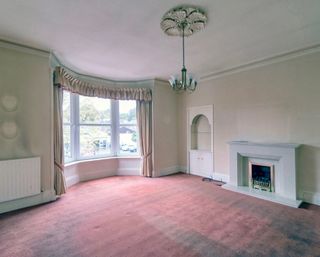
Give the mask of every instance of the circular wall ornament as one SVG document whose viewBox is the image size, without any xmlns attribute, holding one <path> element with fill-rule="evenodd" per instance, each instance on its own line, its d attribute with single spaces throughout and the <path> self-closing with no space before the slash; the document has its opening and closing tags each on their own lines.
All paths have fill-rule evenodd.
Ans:
<svg viewBox="0 0 320 257">
<path fill-rule="evenodd" d="M 12 121 L 6 121 L 2 123 L 1 130 L 4 137 L 8 139 L 12 139 L 16 137 L 18 132 L 18 129 L 16 123 Z"/>
<path fill-rule="evenodd" d="M 177 7 L 172 9 L 165 13 L 160 24 L 162 29 L 167 35 L 174 36 L 182 36 L 182 32 L 184 28 L 184 36 L 189 36 L 203 29 L 207 22 L 207 16 L 203 11 L 198 8 L 190 6 L 183 6 Z"/>
<path fill-rule="evenodd" d="M 1 98 L 1 102 L 4 109 L 9 112 L 14 111 L 17 109 L 18 101 L 16 97 L 14 96 L 6 95 Z"/>
</svg>

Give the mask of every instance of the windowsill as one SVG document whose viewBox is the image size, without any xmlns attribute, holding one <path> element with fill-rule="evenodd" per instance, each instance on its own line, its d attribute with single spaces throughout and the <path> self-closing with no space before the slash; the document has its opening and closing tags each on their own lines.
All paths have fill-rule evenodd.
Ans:
<svg viewBox="0 0 320 257">
<path fill-rule="evenodd" d="M 64 164 L 64 167 L 68 167 L 74 165 L 82 163 L 91 162 L 102 161 L 106 160 L 119 159 L 141 159 L 141 156 L 137 155 L 131 156 L 125 155 L 127 156 L 114 156 L 99 158 L 88 159 L 72 161 Z"/>
</svg>

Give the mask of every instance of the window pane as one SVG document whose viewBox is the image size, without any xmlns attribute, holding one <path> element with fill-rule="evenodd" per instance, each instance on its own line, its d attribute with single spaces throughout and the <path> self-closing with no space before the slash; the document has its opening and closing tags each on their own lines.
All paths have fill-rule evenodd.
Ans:
<svg viewBox="0 0 320 257">
<path fill-rule="evenodd" d="M 70 125 L 64 125 L 63 127 L 63 131 L 64 149 L 64 156 L 66 161 L 72 159 L 71 142 L 71 129 Z"/>
<path fill-rule="evenodd" d="M 111 110 L 111 103 L 109 99 L 105 99 L 94 97 L 79 96 L 79 114 L 80 112 L 79 122 L 83 124 L 106 124 L 110 123 L 111 119 L 111 114 L 110 116 Z"/>
<path fill-rule="evenodd" d="M 63 91 L 63 123 L 70 123 L 70 115 L 71 111 L 70 106 L 70 93 L 66 91 Z"/>
<path fill-rule="evenodd" d="M 111 154 L 111 131 L 110 126 L 80 126 L 80 153 L 81 157 L 93 157 L 99 155 L 107 155 Z"/>
<path fill-rule="evenodd" d="M 137 127 L 135 126 L 120 126 L 119 130 L 120 148 L 120 154 L 137 154 L 138 150 L 138 140 Z"/>
<path fill-rule="evenodd" d="M 136 101 L 130 100 L 121 100 L 123 101 L 119 101 L 119 112 L 120 118 L 119 116 L 120 124 L 136 124 Z"/>
</svg>

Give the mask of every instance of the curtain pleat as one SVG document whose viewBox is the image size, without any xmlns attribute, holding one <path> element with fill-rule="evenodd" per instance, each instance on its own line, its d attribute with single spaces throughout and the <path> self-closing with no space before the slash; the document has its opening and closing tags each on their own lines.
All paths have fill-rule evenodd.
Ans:
<svg viewBox="0 0 320 257">
<path fill-rule="evenodd" d="M 63 170 L 64 172 L 64 156 L 63 133 L 63 89 L 58 86 L 54 86 L 54 187 L 57 195 L 63 195 L 66 191 L 66 184 L 64 175 Z"/>
<path fill-rule="evenodd" d="M 141 101 L 137 101 L 136 109 L 137 115 L 137 119 L 139 135 L 140 150 L 142 158 L 142 164 L 141 168 L 142 172 L 142 175 L 148 177 L 153 177 L 153 173 L 152 150 L 152 130 L 151 132 L 152 125 L 151 123 L 152 119 L 151 102 Z"/>
<path fill-rule="evenodd" d="M 54 80 L 54 84 L 58 85 L 64 89 L 64 90 L 86 96 L 97 97 L 118 100 L 125 100 L 148 101 L 152 101 L 152 96 L 151 89 L 147 88 L 114 88 L 108 87 L 104 85 L 96 85 L 77 79 L 67 72 L 64 68 L 60 67 L 56 67 L 55 71 Z"/>
</svg>

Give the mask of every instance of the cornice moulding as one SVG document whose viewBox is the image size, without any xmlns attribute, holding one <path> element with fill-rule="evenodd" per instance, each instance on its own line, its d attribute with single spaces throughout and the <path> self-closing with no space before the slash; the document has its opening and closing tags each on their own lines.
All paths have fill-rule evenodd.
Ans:
<svg viewBox="0 0 320 257">
<path fill-rule="evenodd" d="M 116 80 L 112 80 L 105 78 L 98 77 L 86 74 L 82 74 L 71 69 L 64 65 L 56 56 L 53 52 L 48 51 L 28 46 L 22 44 L 9 41 L 4 39 L 0 39 L 0 48 L 4 48 L 18 51 L 39 56 L 47 58 L 50 58 L 50 64 L 52 68 L 59 65 L 65 68 L 76 77 L 88 80 L 93 82 L 100 83 L 112 83 L 116 86 L 141 86 L 152 87 L 156 81 L 165 84 L 169 83 L 165 80 L 160 78 L 148 79 L 132 81 Z M 213 72 L 206 75 L 200 76 L 200 82 L 202 82 L 245 71 L 269 65 L 271 64 L 283 62 L 289 60 L 306 55 L 314 53 L 320 52 L 320 43 L 311 46 L 296 50 L 257 60 L 247 63 Z"/>
<path fill-rule="evenodd" d="M 276 63 L 278 63 L 293 59 L 299 57 L 310 54 L 320 52 L 320 44 L 316 44 L 311 46 L 284 53 L 279 54 L 274 56 L 261 59 L 229 68 L 220 70 L 221 71 L 216 71 L 200 77 L 200 82 L 206 81 L 233 74 L 265 66 Z"/>
<path fill-rule="evenodd" d="M 12 50 L 20 51 L 21 52 L 35 55 L 48 58 L 50 56 L 50 52 L 48 51 L 32 47 L 17 43 L 8 41 L 3 39 L 0 39 L 0 47 Z"/>
<path fill-rule="evenodd" d="M 169 85 L 169 81 L 164 79 L 157 78 L 155 79 L 154 80 L 154 81 L 160 84 Z"/>
</svg>

